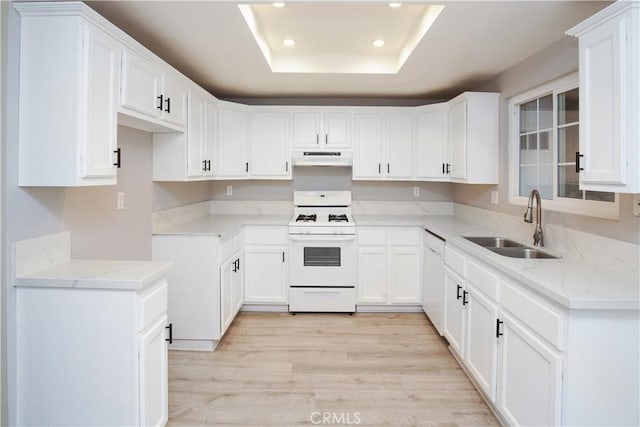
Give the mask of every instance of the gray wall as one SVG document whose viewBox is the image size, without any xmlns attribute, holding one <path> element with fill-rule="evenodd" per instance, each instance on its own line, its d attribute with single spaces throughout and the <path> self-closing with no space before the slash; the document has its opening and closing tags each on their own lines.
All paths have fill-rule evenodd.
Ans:
<svg viewBox="0 0 640 427">
<path fill-rule="evenodd" d="M 528 58 L 491 80 L 473 89 L 480 91 L 496 91 L 501 93 L 500 103 L 499 172 L 499 186 L 453 184 L 453 197 L 455 202 L 519 216 L 524 215 L 523 207 L 514 205 L 508 203 L 508 165 L 508 147 L 509 139 L 508 100 L 513 96 L 578 70 L 578 49 L 577 40 L 572 37 L 566 37 L 558 42 Z M 635 243 L 640 243 L 640 218 L 632 216 L 632 196 L 622 194 L 620 198 L 620 217 L 618 221 L 544 210 L 543 221 L 582 231 Z M 500 203 L 496 205 L 490 203 L 490 191 L 498 189 Z"/>
<path fill-rule="evenodd" d="M 352 181 L 352 167 L 293 167 L 293 181 L 221 181 L 213 182 L 211 186 L 211 199 L 218 200 L 292 200 L 294 190 L 350 190 L 354 200 L 381 200 L 452 201 L 452 188 L 450 183 L 430 183 L 363 181 Z M 413 186 L 420 186 L 420 198 L 413 197 Z M 232 185 L 233 196 L 226 196 L 226 185 Z"/>
</svg>

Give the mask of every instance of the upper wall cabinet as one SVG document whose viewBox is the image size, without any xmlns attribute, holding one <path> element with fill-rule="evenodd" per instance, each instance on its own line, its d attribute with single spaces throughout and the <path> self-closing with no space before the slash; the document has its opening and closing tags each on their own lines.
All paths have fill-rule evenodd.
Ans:
<svg viewBox="0 0 640 427">
<path fill-rule="evenodd" d="M 327 110 L 321 111 L 317 108 L 309 111 L 297 111 L 293 113 L 293 127 L 294 147 L 302 149 L 328 150 L 339 149 L 346 149 L 351 148 L 352 144 L 351 139 L 351 121 L 352 117 L 351 113 L 337 110 Z"/>
<path fill-rule="evenodd" d="M 216 99 L 199 87 L 194 86 L 189 90 L 188 101 L 187 130 L 183 133 L 153 133 L 153 181 L 184 181 L 213 179 L 217 171 L 216 140 L 217 128 L 216 124 L 217 118 Z"/>
<path fill-rule="evenodd" d="M 640 187 L 640 83 L 640 2 L 619 1 L 606 8 L 570 30 L 567 34 L 579 37 L 580 112 L 579 147 L 576 169 L 579 173 L 580 190 L 640 193 Z"/>
<path fill-rule="evenodd" d="M 157 132 L 175 130 L 180 131 L 184 129 L 187 121 L 187 87 L 185 82 L 144 56 L 129 49 L 122 49 L 122 84 L 120 94 L 120 113 L 127 115 L 120 121 L 145 130 Z"/>
<path fill-rule="evenodd" d="M 47 4 L 13 3 L 21 18 L 20 41 L 19 161 L 19 186 L 79 186 L 116 184 L 116 172 L 121 160 L 117 142 L 117 104 L 119 86 L 119 61 L 120 43 L 101 26 L 102 18 L 80 3 L 56 5 L 55 11 Z"/>
<path fill-rule="evenodd" d="M 249 116 L 248 109 L 245 105 L 223 101 L 219 101 L 218 108 L 218 177 L 225 179 L 236 179 L 247 178 L 249 174 L 248 133 L 248 122 Z"/>
<path fill-rule="evenodd" d="M 356 114 L 355 121 L 355 141 L 353 173 L 353 180 L 374 180 L 387 179 L 405 180 L 413 178 L 413 115 L 411 111 L 395 112 L 388 112 L 382 111 L 378 113 L 365 112 Z"/>
<path fill-rule="evenodd" d="M 498 184 L 498 107 L 499 93 L 465 92 L 449 102 L 449 121 L 450 165 L 448 170 L 445 166 L 445 172 L 448 171 L 452 182 L 483 184 Z"/>
<path fill-rule="evenodd" d="M 446 104 L 436 104 L 422 107 L 419 107 L 416 117 L 416 135 L 415 139 L 416 167 L 416 178 L 420 180 L 448 180 L 450 171 L 448 129 L 448 108 Z"/>
<path fill-rule="evenodd" d="M 249 138 L 249 172 L 252 178 L 259 179 L 292 179 L 291 167 L 290 134 L 289 130 L 290 120 L 290 114 L 286 112 L 262 110 L 257 110 L 250 113 Z"/>
</svg>

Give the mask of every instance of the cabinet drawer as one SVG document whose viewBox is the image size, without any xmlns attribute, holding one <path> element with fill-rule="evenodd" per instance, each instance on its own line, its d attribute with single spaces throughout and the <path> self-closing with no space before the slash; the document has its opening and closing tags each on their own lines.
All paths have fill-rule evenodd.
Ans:
<svg viewBox="0 0 640 427">
<path fill-rule="evenodd" d="M 319 304 L 323 307 L 323 311 L 340 312 L 355 312 L 355 305 L 356 297 L 354 288 L 289 288 L 289 312 L 310 312 L 317 311 Z"/>
<path fill-rule="evenodd" d="M 245 243 L 248 245 L 286 245 L 288 236 L 286 227 L 250 227 L 245 230 Z"/>
<path fill-rule="evenodd" d="M 390 230 L 388 233 L 388 238 L 390 245 L 397 246 L 417 246 L 421 245 L 421 232 L 416 229 L 402 229 L 398 230 Z"/>
<path fill-rule="evenodd" d="M 455 272 L 463 278 L 466 278 L 466 260 L 463 254 L 455 249 L 452 249 L 450 245 L 445 244 L 445 264 L 451 268 Z"/>
<path fill-rule="evenodd" d="M 530 328 L 557 348 L 563 351 L 564 341 L 564 322 L 563 315 L 544 303 L 507 282 L 502 282 L 501 293 L 500 299 L 502 307 L 509 311 Z"/>
<path fill-rule="evenodd" d="M 467 280 L 489 297 L 496 301 L 498 300 L 499 278 L 498 276 L 486 268 L 474 262 L 470 261 L 467 264 Z"/>
<path fill-rule="evenodd" d="M 386 232 L 383 230 L 377 230 L 368 229 L 364 230 L 358 230 L 358 245 L 386 245 Z"/>
<path fill-rule="evenodd" d="M 162 315 L 166 314 L 167 310 L 167 295 L 168 287 L 166 279 L 162 279 L 157 285 L 151 285 L 153 289 L 148 293 L 141 296 L 139 303 L 139 331 L 143 330 Z"/>
</svg>

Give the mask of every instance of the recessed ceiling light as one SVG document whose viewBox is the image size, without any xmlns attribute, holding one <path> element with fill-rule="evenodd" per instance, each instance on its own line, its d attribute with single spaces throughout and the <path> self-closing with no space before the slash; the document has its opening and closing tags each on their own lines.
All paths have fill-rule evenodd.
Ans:
<svg viewBox="0 0 640 427">
<path fill-rule="evenodd" d="M 281 8 L 285 6 L 286 4 L 283 2 L 276 2 L 272 3 L 273 6 L 279 8 Z"/>
<path fill-rule="evenodd" d="M 284 45 L 288 47 L 295 45 L 295 40 L 291 39 L 284 39 L 283 42 Z"/>
<path fill-rule="evenodd" d="M 376 47 L 380 47 L 384 46 L 385 42 L 385 41 L 381 39 L 377 39 L 372 41 L 372 45 Z"/>
<path fill-rule="evenodd" d="M 402 6 L 403 5 L 399 2 L 391 2 L 387 5 L 389 5 L 389 7 L 394 8 L 398 8 Z"/>
</svg>

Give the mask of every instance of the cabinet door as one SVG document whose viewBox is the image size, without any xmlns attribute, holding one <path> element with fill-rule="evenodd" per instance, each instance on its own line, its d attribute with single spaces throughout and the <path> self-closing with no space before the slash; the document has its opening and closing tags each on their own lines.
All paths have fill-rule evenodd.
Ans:
<svg viewBox="0 0 640 427">
<path fill-rule="evenodd" d="M 353 179 L 380 179 L 382 176 L 382 117 L 378 115 L 357 115 L 355 121 L 355 147 L 353 170 Z"/>
<path fill-rule="evenodd" d="M 191 178 L 203 176 L 205 174 L 207 167 L 204 156 L 205 120 L 206 107 L 204 99 L 198 93 L 192 92 L 189 95 L 189 110 L 187 134 L 187 176 Z"/>
<path fill-rule="evenodd" d="M 145 58 L 128 50 L 123 50 L 122 55 L 122 71 L 121 106 L 150 117 L 160 117 L 162 106 L 159 99 L 162 80 L 162 73 L 154 64 Z"/>
<path fill-rule="evenodd" d="M 525 326 L 502 311 L 499 318 L 504 322 L 500 346 L 501 360 L 498 389 L 498 409 L 505 418 L 509 425 L 532 425 L 547 426 L 560 424 L 560 407 L 562 380 L 562 361 L 561 356 L 552 350 L 527 330 Z"/>
<path fill-rule="evenodd" d="M 465 310 L 462 301 L 464 286 L 464 280 L 454 273 L 449 268 L 445 268 L 444 310 L 444 335 L 447 339 L 451 347 L 462 360 L 464 355 L 463 351 L 464 321 Z"/>
<path fill-rule="evenodd" d="M 403 179 L 409 179 L 413 177 L 414 173 L 413 130 L 413 118 L 411 114 L 393 114 L 388 116 L 385 134 L 386 160 L 386 176 L 390 178 Z"/>
<path fill-rule="evenodd" d="M 234 312 L 234 306 L 235 294 L 234 290 L 235 268 L 235 258 L 232 258 L 224 263 L 220 268 L 220 290 L 221 294 L 220 299 L 221 331 L 221 335 L 223 335 L 233 320 Z"/>
<path fill-rule="evenodd" d="M 626 156 L 628 135 L 624 128 L 629 107 L 625 102 L 627 96 L 626 91 L 631 90 L 627 85 L 629 71 L 627 67 L 630 51 L 627 47 L 631 23 L 627 16 L 620 16 L 606 21 L 580 37 L 580 115 L 579 140 L 580 150 L 584 157 L 579 160 L 584 170 L 579 173 L 580 184 L 601 184 L 625 184 L 627 172 Z"/>
<path fill-rule="evenodd" d="M 185 82 L 178 77 L 165 74 L 163 77 L 163 114 L 162 118 L 167 121 L 180 126 L 185 126 L 187 121 L 187 107 L 188 91 L 186 87 Z"/>
<path fill-rule="evenodd" d="M 465 358 L 467 366 L 469 370 L 490 400 L 495 403 L 496 394 L 497 354 L 498 341 L 496 334 L 496 321 L 498 317 L 498 305 L 468 283 L 468 305 L 466 313 L 466 325 Z"/>
<path fill-rule="evenodd" d="M 428 179 L 436 178 L 441 179 L 447 179 L 446 166 L 449 161 L 448 122 L 448 113 L 445 111 L 433 111 L 431 112 L 423 112 L 417 116 L 416 157 L 416 174 L 417 178 Z"/>
<path fill-rule="evenodd" d="M 351 142 L 350 129 L 351 115 L 348 113 L 324 113 L 324 140 L 320 142 L 324 144 L 326 148 L 351 148 Z"/>
<path fill-rule="evenodd" d="M 82 147 L 82 177 L 116 177 L 116 171 L 114 164 L 114 154 L 117 144 L 117 97 L 120 84 L 119 71 L 119 57 L 120 47 L 117 41 L 105 33 L 97 29 L 84 26 L 84 32 L 86 63 L 87 71 L 86 76 L 87 110 L 87 118 L 84 130 L 85 134 L 81 141 Z"/>
<path fill-rule="evenodd" d="M 321 147 L 320 142 L 320 125 L 321 115 L 318 113 L 296 113 L 293 115 L 294 129 L 294 147 L 299 148 L 313 148 L 317 149 Z"/>
<path fill-rule="evenodd" d="M 401 303 L 421 304 L 421 278 L 420 274 L 421 266 L 421 256 L 420 247 L 408 247 L 392 246 L 389 251 L 390 261 L 389 290 L 390 298 L 390 302 L 397 304 Z"/>
<path fill-rule="evenodd" d="M 208 176 L 213 176 L 216 174 L 217 166 L 217 151 L 216 147 L 217 127 L 217 107 L 214 99 L 209 98 L 204 100 L 204 124 L 203 147 L 203 160 L 207 160 L 207 170 L 204 174 Z"/>
<path fill-rule="evenodd" d="M 451 162 L 450 176 L 453 178 L 464 179 L 467 175 L 467 101 L 465 100 L 451 105 L 450 112 L 450 156 Z"/>
<path fill-rule="evenodd" d="M 290 157 L 288 135 L 289 115 L 286 113 L 270 112 L 256 112 L 251 115 L 251 120 L 249 136 L 250 152 L 250 168 L 251 176 L 255 178 L 264 178 L 268 179 L 277 178 L 291 178 Z"/>
<path fill-rule="evenodd" d="M 245 249 L 245 262 L 247 267 L 245 273 L 245 302 L 250 303 L 287 303 L 287 267 L 285 253 L 287 247 L 279 246 L 250 246 Z"/>
<path fill-rule="evenodd" d="M 358 278 L 358 301 L 361 303 L 387 303 L 387 251 L 385 246 L 361 246 L 358 250 L 358 267 L 359 271 Z"/>
<path fill-rule="evenodd" d="M 424 237 L 423 254 L 423 292 L 422 297 L 423 305 L 423 309 L 439 333 L 443 336 L 444 294 L 444 260 L 442 255 L 444 243 L 429 235 Z"/>
<path fill-rule="evenodd" d="M 247 147 L 247 139 L 248 135 L 247 130 L 247 112 L 220 104 L 218 107 L 219 114 L 218 115 L 218 153 L 219 157 L 218 162 L 218 176 L 221 178 L 232 178 L 247 177 L 249 169 Z"/>
<path fill-rule="evenodd" d="M 167 343 L 165 337 L 166 316 L 162 316 L 160 320 L 139 336 L 139 381 L 140 425 L 147 426 L 164 426 L 168 419 L 168 380 Z"/>
</svg>

